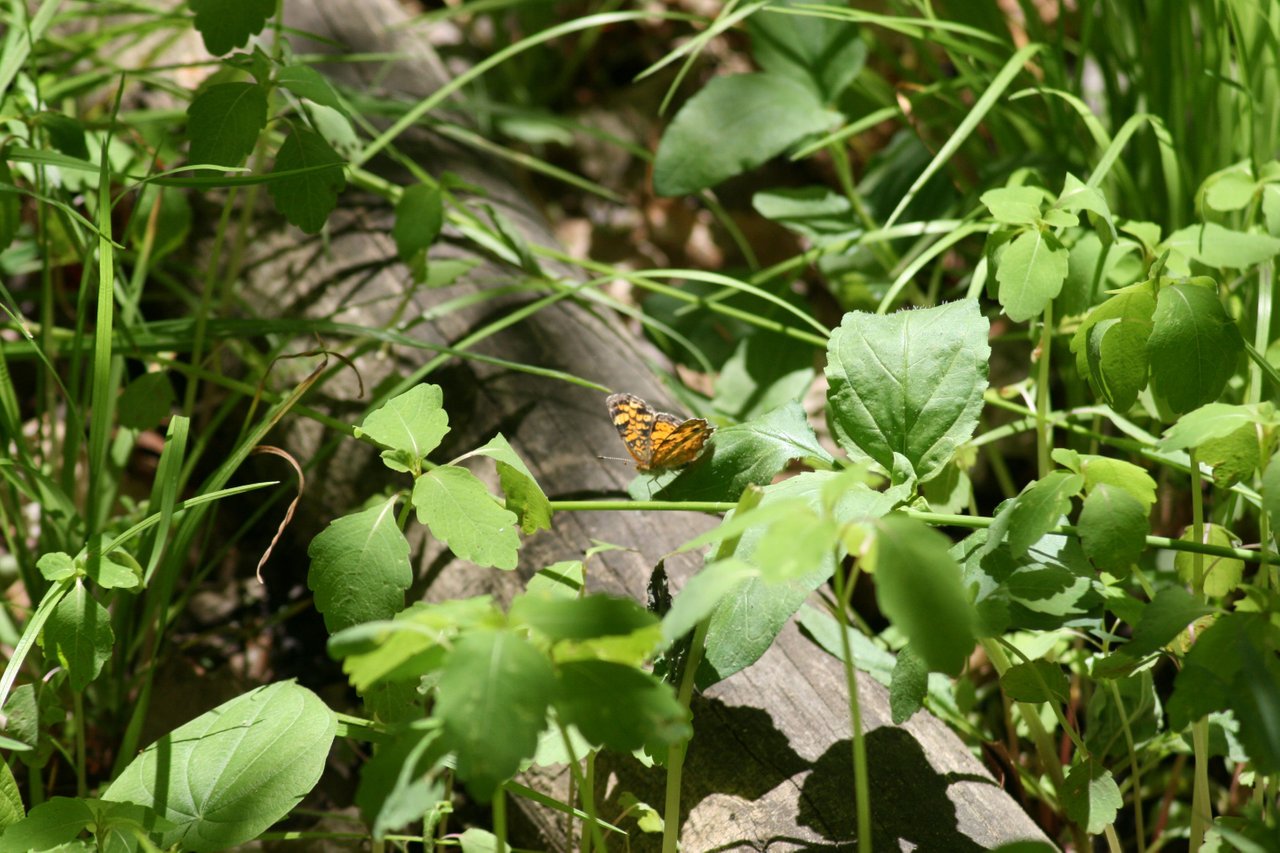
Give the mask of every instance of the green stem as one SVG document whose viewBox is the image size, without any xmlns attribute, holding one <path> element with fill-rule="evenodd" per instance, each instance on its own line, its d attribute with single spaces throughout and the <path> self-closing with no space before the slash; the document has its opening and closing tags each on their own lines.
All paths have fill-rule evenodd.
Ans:
<svg viewBox="0 0 1280 853">
<path fill-rule="evenodd" d="M 1192 733 L 1194 764 L 1194 779 L 1189 850 L 1193 853 L 1199 850 L 1203 842 L 1206 826 L 1212 821 L 1212 809 L 1209 796 L 1208 779 L 1208 723 L 1206 717 L 1192 723 Z M 1204 543 L 1204 514 L 1201 478 L 1196 450 L 1189 450 L 1192 506 L 1192 540 L 1197 543 Z M 1193 571 L 1193 592 L 1198 598 L 1204 599 L 1204 562 L 1202 554 L 1196 553 L 1192 557 Z"/>
<path fill-rule="evenodd" d="M 588 781 L 584 779 L 570 738 L 564 725 L 557 721 L 556 725 L 560 732 L 569 760 L 568 765 L 572 777 L 579 789 L 583 805 L 583 809 L 587 816 L 586 827 L 583 831 L 583 850 L 590 850 L 586 845 L 587 834 L 590 833 L 591 841 L 597 851 L 606 851 L 596 815 L 594 799 L 594 790 L 588 787 Z"/>
<path fill-rule="evenodd" d="M 1036 420 L 1038 476 L 1042 478 L 1050 472 L 1051 427 L 1049 423 L 1050 397 L 1050 369 L 1053 328 L 1053 304 L 1051 300 L 1046 305 L 1042 319 L 1042 332 L 1039 347 L 1038 374 L 1036 382 Z"/>
<path fill-rule="evenodd" d="M 841 656 L 845 677 L 852 737 L 852 756 L 854 771 L 854 790 L 857 825 L 856 835 L 859 853 L 872 853 L 872 828 L 870 808 L 870 793 L 865 740 L 863 734 L 856 673 L 849 634 L 850 629 L 846 611 L 846 580 L 837 554 L 837 569 L 834 575 L 836 599 L 835 614 L 840 626 Z"/>
<path fill-rule="evenodd" d="M 1145 853 L 1146 846 L 1142 792 L 1141 772 L 1130 723 L 1130 719 L 1120 694 L 1116 680 L 1107 678 L 1105 681 L 1119 714 L 1130 762 L 1133 793 L 1133 802 L 1136 840 L 1138 853 Z M 1107 830 L 1112 831 L 1110 825 Z"/>
<path fill-rule="evenodd" d="M 73 689 L 72 693 L 73 707 L 73 724 L 75 733 L 76 755 L 76 771 L 77 797 L 85 797 L 87 793 L 86 770 L 86 752 L 84 718 L 83 694 L 78 690 Z"/>
<path fill-rule="evenodd" d="M 492 809 L 494 833 L 496 837 L 496 844 L 495 849 L 496 853 L 507 853 L 508 847 L 506 839 L 507 832 L 506 809 L 506 792 L 504 787 L 500 785 L 495 794 Z"/>
<path fill-rule="evenodd" d="M 662 853 L 677 853 L 681 815 L 680 802 L 683 764 L 687 753 L 689 741 L 670 745 L 668 752 L 664 807 L 664 821 Z M 698 623 L 693 635 L 677 695 L 678 700 L 683 707 L 689 708 L 696 681 L 696 673 L 702 661 L 710 620 L 706 618 Z"/>
</svg>

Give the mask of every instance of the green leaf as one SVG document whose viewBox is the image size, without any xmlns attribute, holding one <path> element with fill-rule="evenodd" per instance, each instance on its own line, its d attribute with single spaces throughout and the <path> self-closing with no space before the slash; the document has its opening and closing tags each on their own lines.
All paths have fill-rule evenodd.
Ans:
<svg viewBox="0 0 1280 853">
<path fill-rule="evenodd" d="M 141 566 L 133 556 L 121 550 L 111 550 L 95 563 L 91 560 L 86 563 L 86 575 L 103 588 L 135 589 L 141 586 L 144 572 Z"/>
<path fill-rule="evenodd" d="M 778 223 L 820 245 L 841 238 L 848 238 L 861 230 L 860 225 L 854 222 L 851 203 L 846 196 L 824 185 L 798 187 L 783 187 L 757 192 L 752 198 L 752 205 L 761 216 Z"/>
<path fill-rule="evenodd" d="M 455 466 L 441 466 L 423 474 L 416 479 L 411 499 L 419 522 L 427 525 L 434 537 L 447 544 L 456 556 L 480 565 L 509 570 L 516 568 L 519 543 L 517 515 L 499 506 L 481 481 L 467 469 Z"/>
<path fill-rule="evenodd" d="M 1089 454 L 1082 454 L 1062 448 L 1052 450 L 1053 460 L 1084 477 L 1084 486 L 1086 493 L 1090 493 L 1100 485 L 1104 484 L 1123 489 L 1149 510 L 1156 500 L 1156 483 L 1143 468 L 1127 461 Z"/>
<path fill-rule="evenodd" d="M 872 547 L 865 560 L 875 573 L 877 601 L 883 613 L 905 637 L 930 670 L 957 676 L 973 647 L 975 618 L 969 597 L 961 583 L 961 570 L 949 553 L 950 543 L 945 536 L 921 523 L 899 515 L 889 515 L 877 521 Z"/>
<path fill-rule="evenodd" d="M 654 493 L 654 497 L 671 500 L 737 500 L 749 484 L 767 485 L 794 459 L 810 458 L 827 463 L 834 461 L 817 440 L 800 403 L 792 401 L 749 422 L 719 429 L 713 434 L 701 458 L 678 474 Z"/>
<path fill-rule="evenodd" d="M 1071 768 L 1066 778 L 1062 796 L 1063 806 L 1069 819 L 1083 828 L 1090 836 L 1099 834 L 1115 821 L 1116 815 L 1123 806 L 1123 798 L 1111 773 L 1095 760 L 1077 764 Z"/>
<path fill-rule="evenodd" d="M 1180 416 L 1176 422 L 1166 429 L 1158 445 L 1159 449 L 1163 451 L 1197 448 L 1212 440 L 1228 437 L 1242 428 L 1277 425 L 1274 406 L 1269 403 L 1253 405 L 1235 405 L 1220 403 L 1209 403 Z"/>
<path fill-rule="evenodd" d="M 266 126 L 268 103 L 266 91 L 258 84 L 247 82 L 213 84 L 200 92 L 192 101 L 187 110 L 187 135 L 190 140 L 189 161 L 194 164 L 207 164 L 230 167 L 239 166 L 253 150 L 261 133 Z"/>
<path fill-rule="evenodd" d="M 1244 425 L 1226 437 L 1210 439 L 1202 444 L 1197 457 L 1199 461 L 1213 468 L 1214 484 L 1221 489 L 1226 489 L 1239 482 L 1251 479 L 1259 463 L 1260 451 L 1257 425 Z"/>
<path fill-rule="evenodd" d="M 1148 284 L 1140 284 L 1124 289 L 1090 312 L 1073 337 L 1070 347 L 1077 359 L 1077 367 L 1081 374 L 1086 375 L 1097 392 L 1104 394 L 1109 404 L 1118 411 L 1127 411 L 1136 400 L 1138 392 L 1145 386 L 1148 367 L 1147 348 L 1156 302 Z M 1096 335 L 1094 328 L 1111 320 L 1119 321 L 1105 325 Z"/>
<path fill-rule="evenodd" d="M 586 640 L 600 637 L 625 635 L 657 624 L 658 618 L 631 599 L 599 594 L 569 598 L 526 594 L 513 599 L 509 612 L 512 625 L 528 625 L 554 642 L 565 640 Z"/>
<path fill-rule="evenodd" d="M 47 654 L 55 657 L 68 672 L 73 689 L 81 692 L 96 678 L 111 655 L 114 636 L 109 612 L 94 599 L 82 582 L 77 581 L 55 607 L 44 628 L 43 645 Z"/>
<path fill-rule="evenodd" d="M 1196 558 L 1201 561 L 1203 576 L 1203 594 L 1209 597 L 1220 597 L 1228 595 L 1239 586 L 1243 575 L 1244 562 L 1236 558 L 1210 555 L 1196 555 L 1190 552 L 1178 551 L 1174 561 L 1180 579 L 1185 583 L 1194 584 Z M 1220 547 L 1231 548 L 1238 547 L 1238 542 L 1229 530 L 1219 525 L 1207 523 L 1203 525 L 1203 543 Z M 1194 541 L 1192 528 L 1188 527 L 1182 538 L 1183 541 Z"/>
<path fill-rule="evenodd" d="M 440 741 L 440 727 L 419 721 L 418 725 L 396 731 L 390 740 L 378 744 L 374 753 L 360 768 L 360 782 L 355 795 L 355 801 L 374 838 L 381 838 L 419 820 L 446 796 L 443 777 L 445 752 Z"/>
<path fill-rule="evenodd" d="M 1008 669 L 1000 678 L 1001 689 L 1013 701 L 1039 703 L 1043 702 L 1056 703 L 1064 703 L 1069 694 L 1069 680 L 1059 664 L 1045 660 L 1036 660 L 1015 665 Z"/>
<path fill-rule="evenodd" d="M 990 210 L 993 219 L 999 223 L 1009 225 L 1034 225 L 1039 221 L 1043 204 L 1048 194 L 1041 188 L 1029 186 L 999 187 L 983 193 L 979 200 Z"/>
<path fill-rule="evenodd" d="M 1068 268 L 1068 251 L 1052 233 L 1033 228 L 1022 233 L 1003 249 L 999 256 L 996 278 L 998 285 L 998 299 L 1010 319 L 1016 322 L 1022 322 L 1041 315 L 1050 302 L 1059 294 L 1066 279 Z"/>
<path fill-rule="evenodd" d="M 1090 186 L 1081 181 L 1069 172 L 1064 179 L 1064 189 L 1053 206 L 1057 209 L 1073 213 L 1087 211 L 1095 215 L 1107 228 L 1106 233 L 1110 242 L 1117 238 L 1117 230 L 1104 193 L 1096 187 Z"/>
<path fill-rule="evenodd" d="M 8 248 L 16 237 L 22 224 L 22 210 L 21 197 L 17 192 L 5 190 L 15 186 L 13 173 L 6 159 L 7 152 L 4 147 L 0 147 L 0 253 Z"/>
<path fill-rule="evenodd" d="M 768 524 L 753 525 L 741 533 L 732 556 L 753 567 L 753 574 L 744 573 L 741 583 L 725 581 L 726 589 L 710 614 L 704 662 L 698 673 L 697 684 L 704 688 L 755 662 L 769 647 L 779 632 L 814 590 L 829 579 L 836 566 L 834 549 L 806 576 L 778 583 L 766 583 L 759 575 L 761 569 L 756 563 L 758 547 L 768 530 Z M 834 484 L 848 479 L 843 474 L 828 472 L 808 472 L 764 488 L 765 494 L 759 505 L 743 517 L 775 519 L 787 517 L 790 511 L 784 504 L 798 501 L 815 511 L 822 511 L 826 501 L 825 492 Z M 891 491 L 878 492 L 859 482 L 842 489 L 840 499 L 831 514 L 840 523 L 878 517 L 890 511 L 903 497 Z M 734 524 L 737 515 L 728 514 L 725 523 Z"/>
<path fill-rule="evenodd" d="M 890 685 L 890 705 L 892 720 L 895 725 L 903 724 L 922 708 L 928 688 L 928 668 L 924 661 L 913 652 L 909 645 L 899 652 L 892 673 L 892 679 Z"/>
<path fill-rule="evenodd" d="M 968 440 L 976 427 L 987 383 L 989 350 L 987 339 L 989 325 L 973 299 L 926 309 L 899 312 L 885 317 L 856 311 L 848 313 L 829 341 L 826 374 L 830 384 L 828 398 L 834 434 L 841 446 L 851 452 L 869 456 L 887 471 L 895 470 L 895 457 L 902 457 L 913 468 L 916 480 L 927 480 L 939 473 L 962 443 Z"/>
<path fill-rule="evenodd" d="M 292 174 L 279 177 L 269 183 L 268 190 L 277 208 L 289 222 L 306 233 L 313 234 L 319 232 L 331 211 L 336 207 L 338 195 L 345 187 L 344 160 L 320 135 L 299 125 L 292 125 L 290 133 L 279 149 L 271 175 L 298 170 L 309 170 L 298 174 Z"/>
<path fill-rule="evenodd" d="M 70 555 L 63 552 L 52 552 L 42 555 L 37 561 L 37 567 L 43 577 L 50 582 L 56 582 L 73 576 L 77 570 L 76 564 Z"/>
<path fill-rule="evenodd" d="M 731 558 L 706 565 L 686 582 L 662 620 L 663 642 L 668 646 L 694 629 L 698 622 L 708 617 L 724 598 L 752 577 L 758 577 L 758 570 L 743 561 Z"/>
<path fill-rule="evenodd" d="M 389 400 L 382 406 L 368 415 L 354 431 L 356 438 L 366 436 L 391 450 L 382 455 L 384 463 L 393 470 L 403 473 L 420 471 L 422 461 L 440 442 L 449 431 L 448 415 L 443 406 L 443 393 L 439 386 L 431 384 L 420 384 Z"/>
<path fill-rule="evenodd" d="M 759 331 L 744 337 L 722 368 L 715 385 L 715 409 L 741 421 L 749 421 L 801 398 L 812 383 L 815 374 L 812 349 L 778 333 Z"/>
<path fill-rule="evenodd" d="M 202 36 L 205 47 L 212 55 L 219 56 L 246 45 L 250 37 L 261 32 L 267 19 L 276 11 L 276 0 L 188 0 L 188 5 L 195 14 L 195 26 Z"/>
<path fill-rule="evenodd" d="M 49 141 L 55 149 L 69 156 L 83 160 L 88 160 L 90 156 L 86 142 L 84 126 L 76 118 L 52 111 L 45 111 L 35 114 L 35 125 L 43 128 L 48 135 Z"/>
<path fill-rule="evenodd" d="M 757 542 L 752 560 L 759 569 L 759 576 L 767 585 L 802 579 L 822 570 L 840 543 L 840 527 L 833 519 L 820 515 L 807 506 L 797 505 L 794 510 L 769 524 Z"/>
<path fill-rule="evenodd" d="M 29 853 L 33 851 L 50 851 L 73 840 L 94 821 L 94 813 L 82 798 L 54 797 L 44 802 L 36 805 L 25 818 L 5 828 L 0 838 L 0 853 Z"/>
<path fill-rule="evenodd" d="M 433 716 L 443 722 L 446 745 L 457 753 L 457 773 L 474 796 L 487 803 L 498 785 L 514 776 L 523 760 L 534 756 L 539 734 L 544 727 L 555 674 L 548 660 L 530 643 L 511 632 L 479 631 L 467 634 L 457 642 L 439 682 Z"/>
<path fill-rule="evenodd" d="M 644 747 L 652 754 L 663 754 L 670 745 L 686 741 L 692 734 L 688 710 L 678 701 L 671 686 L 646 673 L 629 666 L 607 661 L 582 660 L 561 663 L 553 703 L 562 722 L 574 725 L 589 742 L 626 753 Z"/>
<path fill-rule="evenodd" d="M 688 194 L 717 185 L 726 179 L 759 166 L 804 137 L 831 128 L 837 116 L 826 110 L 811 89 L 786 77 L 765 72 L 716 77 L 685 103 L 663 134 L 654 160 L 653 183 L 657 195 L 670 196 Z"/>
<path fill-rule="evenodd" d="M 8 763 L 0 762 L 0 836 L 3 836 L 3 829 L 11 826 L 21 820 L 25 815 L 21 793 L 16 780 Z M 0 839 L 0 846 L 5 843 Z"/>
<path fill-rule="evenodd" d="M 175 398 L 171 384 L 166 373 L 158 372 L 144 374 L 128 383 L 117 402 L 120 426 L 131 429 L 144 430 L 156 427 L 170 414 L 171 406 Z"/>
<path fill-rule="evenodd" d="M 439 236 L 444 222 L 443 194 L 439 185 L 415 184 L 404 189 L 395 209 L 395 222 L 391 231 L 399 257 L 410 269 L 416 282 L 425 281 L 428 268 L 427 251 Z"/>
<path fill-rule="evenodd" d="M 584 566 L 582 561 L 573 560 L 554 563 L 539 570 L 529 581 L 525 590 L 530 594 L 568 598 L 580 595 L 584 585 Z"/>
<path fill-rule="evenodd" d="M 1166 646 L 1191 624 L 1201 617 L 1214 612 L 1212 608 L 1207 606 L 1180 586 L 1170 586 L 1159 591 L 1149 604 L 1144 607 L 1141 618 L 1135 626 L 1131 641 L 1122 648 L 1125 653 L 1135 658 L 1141 658 Z"/>
<path fill-rule="evenodd" d="M 552 512 L 548 499 L 523 461 L 501 434 L 497 434 L 484 446 L 473 451 L 471 455 L 484 455 L 496 460 L 500 484 L 506 497 L 506 508 L 516 514 L 520 520 L 521 531 L 527 535 L 537 531 L 550 529 Z"/>
<path fill-rule="evenodd" d="M 1245 209 L 1252 201 L 1260 187 L 1248 167 L 1234 166 L 1210 176 L 1203 184 L 1203 198 L 1206 205 L 1215 211 L 1228 212 Z"/>
<path fill-rule="evenodd" d="M 338 725 L 335 716 L 314 693 L 289 681 L 254 689 L 223 704 L 167 734 L 132 761 L 106 791 L 102 799 L 151 807 L 176 826 L 162 835 L 161 846 L 177 845 L 196 852 L 220 850 L 250 841 L 289 813 L 320 779 Z"/>
<path fill-rule="evenodd" d="M 824 102 L 833 102 L 860 73 L 866 60 L 867 48 L 855 23 L 819 15 L 766 14 L 752 14 L 747 21 L 747 30 L 751 37 L 752 53 L 757 63 L 768 72 L 791 79 L 808 87 Z M 816 4 L 802 0 L 784 0 L 775 7 L 805 3 L 811 9 L 817 4 L 843 8 L 843 5 L 826 0 Z"/>
<path fill-rule="evenodd" d="M 1083 476 L 1055 470 L 1024 488 L 1023 492 L 1001 510 L 992 526 L 988 545 L 995 545 L 1001 536 L 1006 536 L 1011 554 L 1016 558 L 1022 558 L 1029 549 L 1060 523 L 1070 511 L 1072 499 L 1080 493 L 1084 482 Z"/>
<path fill-rule="evenodd" d="M 1146 347 L 1151 368 L 1152 390 L 1167 402 L 1174 413 L 1184 413 L 1216 400 L 1235 371 L 1239 354 L 1244 350 L 1240 333 L 1219 300 L 1214 282 L 1210 279 L 1199 278 L 1177 283 L 1161 289 L 1153 319 L 1153 328 Z"/>
<path fill-rule="evenodd" d="M 309 66 L 301 64 L 293 64 L 280 68 L 276 77 L 277 83 L 299 97 L 304 98 L 314 103 L 337 111 L 345 115 L 345 109 L 340 98 L 324 76 Z"/>
<path fill-rule="evenodd" d="M 1089 698 L 1084 729 L 1086 744 L 1092 754 L 1099 758 L 1123 758 L 1128 756 L 1128 737 L 1136 744 L 1142 744 L 1164 731 L 1163 709 L 1155 691 L 1151 670 L 1147 669 L 1129 676 L 1113 679 L 1106 685 L 1098 684 Z M 1113 685 L 1119 696 L 1119 705 L 1112 690 Z"/>
<path fill-rule="evenodd" d="M 1160 249 L 1171 249 L 1209 267 L 1242 270 L 1265 262 L 1280 254 L 1280 238 L 1257 232 L 1242 232 L 1229 229 L 1217 223 L 1205 223 L 1186 227 L 1172 234 L 1161 244 Z"/>
<path fill-rule="evenodd" d="M 1124 489 L 1106 484 L 1099 484 L 1085 499 L 1078 523 L 1082 546 L 1089 559 L 1101 569 L 1119 575 L 1127 575 L 1129 569 L 1146 548 L 1145 538 L 1149 531 L 1148 510 L 1143 504 Z"/>
<path fill-rule="evenodd" d="M 413 583 L 408 544 L 396 520 L 396 498 L 393 497 L 369 509 L 336 519 L 311 541 L 307 554 L 311 561 L 307 584 L 315 594 L 315 605 L 324 617 L 327 628 L 331 634 L 354 624 L 389 618 L 404 608 L 404 591 Z"/>
</svg>

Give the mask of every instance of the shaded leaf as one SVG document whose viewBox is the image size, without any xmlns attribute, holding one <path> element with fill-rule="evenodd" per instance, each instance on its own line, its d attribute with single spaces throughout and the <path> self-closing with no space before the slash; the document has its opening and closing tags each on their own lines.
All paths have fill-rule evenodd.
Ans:
<svg viewBox="0 0 1280 853">
<path fill-rule="evenodd" d="M 1151 369 L 1152 390 L 1164 400 L 1175 413 L 1187 412 L 1216 400 L 1235 371 L 1237 359 L 1244 347 L 1236 325 L 1227 314 L 1217 295 L 1215 283 L 1210 279 L 1192 279 L 1162 288 L 1153 318 L 1153 327 L 1147 343 L 1147 351 Z"/>
<path fill-rule="evenodd" d="M 1099 484 L 1085 499 L 1078 523 L 1082 546 L 1089 559 L 1101 569 L 1114 573 L 1127 573 L 1129 568 L 1146 548 L 1145 538 L 1149 531 L 1148 512 L 1145 506 L 1124 489 L 1106 484 Z"/>
<path fill-rule="evenodd" d="M 295 124 L 278 151 L 271 174 L 276 175 L 297 170 L 306 170 L 299 173 L 282 175 L 269 183 L 268 190 L 277 208 L 289 222 L 306 233 L 317 233 L 323 226 L 329 214 L 336 206 L 338 196 L 345 187 L 344 161 L 321 135 Z"/>
<path fill-rule="evenodd" d="M 200 32 L 206 49 L 214 56 L 220 56 L 247 44 L 250 37 L 261 32 L 267 19 L 276 11 L 276 0 L 188 0 L 188 5 L 195 14 L 195 28 Z"/>
<path fill-rule="evenodd" d="M 389 618 L 404 607 L 404 592 L 412 582 L 408 543 L 398 525 L 396 517 L 396 497 L 365 510 L 336 519 L 311 541 L 307 554 L 311 561 L 307 585 L 315 594 L 316 607 L 324 617 L 326 626 L 331 633 L 359 623 Z"/>
<path fill-rule="evenodd" d="M 47 653 L 55 657 L 67 671 L 73 688 L 81 692 L 96 678 L 111 655 L 114 636 L 109 611 L 96 601 L 82 582 L 76 581 L 55 607 L 44 628 L 43 645 Z"/>
<path fill-rule="evenodd" d="M 187 110 L 187 135 L 190 140 L 189 160 L 196 164 L 209 164 L 230 167 L 239 166 L 252 151 L 266 125 L 268 104 L 266 91 L 260 86 L 251 82 L 216 83 L 200 92 L 192 101 Z"/>
<path fill-rule="evenodd" d="M 574 725 L 590 743 L 626 752 L 644 747 L 652 754 L 662 754 L 668 746 L 685 741 L 692 735 L 688 711 L 677 699 L 671 686 L 633 667 L 606 661 L 582 660 L 560 664 L 553 702 L 562 721 Z"/>
</svg>

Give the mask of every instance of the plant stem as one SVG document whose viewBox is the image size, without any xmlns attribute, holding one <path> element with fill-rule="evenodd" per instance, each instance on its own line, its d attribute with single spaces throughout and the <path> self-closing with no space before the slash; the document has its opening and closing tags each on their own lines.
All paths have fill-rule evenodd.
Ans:
<svg viewBox="0 0 1280 853">
<path fill-rule="evenodd" d="M 1146 848 L 1141 776 L 1130 720 L 1115 679 L 1107 679 L 1105 683 L 1109 689 L 1112 699 L 1118 709 L 1130 762 L 1133 791 L 1133 802 L 1136 840 L 1138 853 L 1145 853 Z M 1107 830 L 1112 831 L 1110 825 Z"/>
<path fill-rule="evenodd" d="M 506 795 L 505 788 L 500 785 L 495 794 L 492 810 L 494 833 L 496 837 L 496 844 L 495 849 L 496 853 L 506 853 L 508 849 L 506 838 Z"/>
<path fill-rule="evenodd" d="M 837 603 L 835 614 L 840 626 L 841 656 L 845 676 L 852 737 L 852 756 L 854 771 L 854 790 L 857 825 L 856 835 L 859 853 L 872 853 L 872 827 L 870 809 L 870 793 L 865 740 L 863 735 L 856 673 L 849 635 L 850 628 L 846 611 L 846 582 L 837 553 L 834 581 Z"/>
<path fill-rule="evenodd" d="M 1212 820 L 1212 809 L 1209 796 L 1208 779 L 1208 727 L 1207 716 L 1191 724 L 1194 759 L 1194 777 L 1189 850 L 1193 853 L 1199 850 L 1203 842 L 1206 825 Z M 1196 448 L 1189 450 L 1192 509 L 1192 540 L 1197 543 L 1204 543 L 1204 525 L 1202 485 Z M 1193 552 L 1193 594 L 1204 600 L 1204 564 L 1203 555 Z"/>
<path fill-rule="evenodd" d="M 680 824 L 680 799 L 683 763 L 689 746 L 688 741 L 669 746 L 664 804 L 662 853 L 677 853 Z M 677 696 L 681 705 L 688 710 L 696 680 L 696 673 L 703 658 L 705 642 L 710 622 L 709 618 L 699 622 L 694 632 Z"/>
<path fill-rule="evenodd" d="M 1050 383 L 1050 358 L 1053 334 L 1053 304 L 1051 299 L 1046 305 L 1042 319 L 1042 332 L 1039 345 L 1038 374 L 1036 382 L 1036 423 L 1038 476 L 1042 478 L 1048 474 L 1050 469 L 1050 457 L 1051 429 L 1048 418 L 1050 403 L 1049 387 Z"/>
</svg>

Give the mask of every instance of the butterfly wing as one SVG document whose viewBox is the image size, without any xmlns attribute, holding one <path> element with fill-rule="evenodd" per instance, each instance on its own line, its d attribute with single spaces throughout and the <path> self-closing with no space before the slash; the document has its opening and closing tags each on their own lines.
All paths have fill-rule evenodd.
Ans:
<svg viewBox="0 0 1280 853">
<path fill-rule="evenodd" d="M 695 418 L 682 421 L 673 415 L 659 412 L 652 431 L 650 468 L 676 468 L 689 464 L 698 457 L 713 429 L 705 419 Z"/>
<path fill-rule="evenodd" d="M 649 404 L 635 395 L 620 393 L 609 396 L 606 402 L 611 420 L 628 451 L 635 460 L 639 471 L 648 471 L 653 455 L 653 432 L 660 416 Z"/>
</svg>

